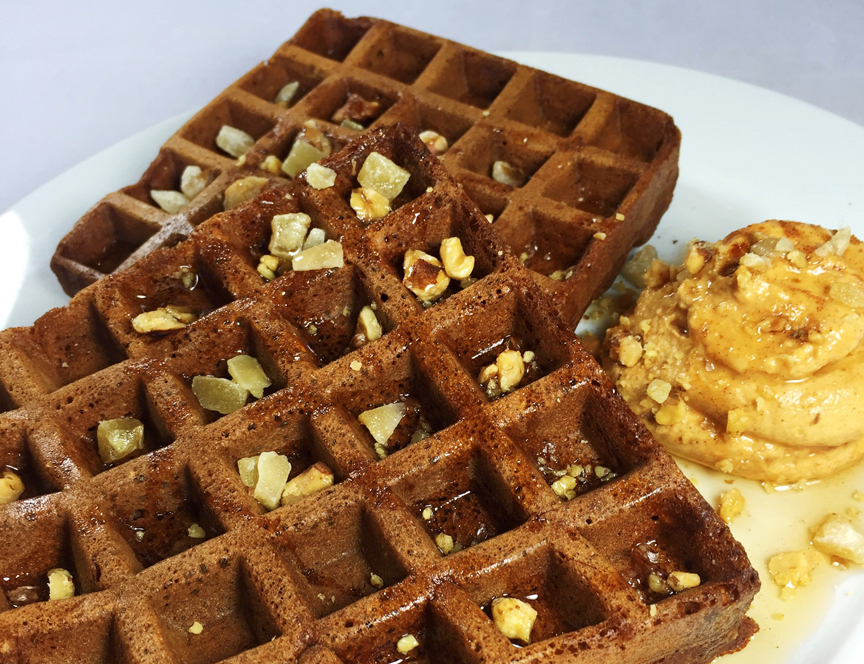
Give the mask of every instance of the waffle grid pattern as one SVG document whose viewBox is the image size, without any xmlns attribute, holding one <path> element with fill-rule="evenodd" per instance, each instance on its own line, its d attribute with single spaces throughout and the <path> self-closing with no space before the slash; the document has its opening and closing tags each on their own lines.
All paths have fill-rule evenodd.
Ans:
<svg viewBox="0 0 864 664">
<path fill-rule="evenodd" d="M 279 179 L 257 168 L 269 154 L 284 158 L 305 121 L 313 118 L 337 147 L 359 134 L 329 121 L 351 92 L 380 103 L 383 111 L 370 128 L 402 122 L 416 131 L 433 130 L 447 138 L 451 146 L 441 160 L 484 214 L 494 215 L 493 232 L 519 257 L 574 325 L 590 301 L 609 286 L 631 247 L 647 240 L 670 202 L 677 175 L 680 134 L 669 116 L 641 104 L 423 33 L 374 18 L 347 19 L 329 10 L 320 10 L 269 59 L 232 85 L 170 138 L 140 182 L 103 198 L 59 244 L 51 266 L 70 295 L 105 274 L 127 267 L 158 247 L 174 245 L 202 222 L 222 210 L 222 193 L 231 182 L 253 173 Z M 171 216 L 156 207 L 150 197 L 151 189 L 177 189 L 182 169 L 191 164 L 218 175 L 182 212 Z M 223 123 L 246 131 L 257 140 L 242 167 L 215 146 L 215 138 Z M 505 160 L 531 177 L 523 187 L 514 188 L 491 179 L 492 163 Z M 301 84 L 292 106 L 286 110 L 271 102 L 278 91 L 291 80 Z M 566 282 L 548 278 L 554 271 L 573 270 Z"/>
<path fill-rule="evenodd" d="M 437 160 L 405 126 L 370 133 L 324 162 L 338 173 L 335 186 L 318 192 L 298 178 L 203 224 L 178 246 L 159 250 L 121 273 L 99 281 L 33 325 L 0 333 L 5 362 L 0 367 L 5 412 L 0 417 L 0 463 L 22 469 L 29 492 L 0 511 L 0 586 L 4 591 L 39 580 L 53 566 L 73 570 L 79 597 L 0 611 L 0 661 L 27 662 L 395 662 L 398 638 L 413 633 L 422 644 L 410 657 L 417 662 L 705 662 L 742 644 L 754 629 L 743 617 L 759 582 L 741 547 L 615 392 L 609 381 L 555 314 L 544 292 Z M 346 267 L 327 271 L 290 272 L 267 284 L 255 272 L 274 214 L 299 210 L 344 245 Z M 401 283 L 400 257 L 408 247 L 434 251 L 443 238 L 456 235 L 476 258 L 479 281 L 425 310 Z M 335 471 L 334 487 L 266 514 L 238 477 L 236 459 L 271 450 L 288 455 L 295 475 L 319 460 Z M 226 375 L 225 360 L 240 351 L 257 357 L 274 383 L 263 398 L 223 418 L 201 409 L 189 387 L 196 374 Z M 411 172 L 410 185 L 392 213 L 364 228 L 345 210 L 359 164 L 375 149 Z M 435 433 L 380 460 L 357 415 L 380 404 L 415 399 Z M 542 377 L 492 402 L 476 382 L 478 368 L 505 339 L 536 353 Z M 657 602 L 640 590 L 631 555 L 634 545 L 655 541 L 677 567 L 700 573 L 703 585 Z M 184 269 L 199 276 L 192 303 L 205 315 L 182 331 L 159 337 L 137 335 L 130 327 L 133 315 L 176 300 Z M 108 468 L 96 453 L 95 429 L 99 421 L 122 416 L 138 417 L 149 431 L 143 454 Z M 492 597 L 536 596 L 535 644 L 519 648 L 497 631 L 486 613 Z M 558 463 L 604 464 L 618 477 L 586 484 L 575 499 L 565 502 L 553 492 L 538 460 L 541 454 Z M 346 355 L 359 309 L 373 303 L 387 334 Z M 444 557 L 433 535 L 446 530 L 466 548 Z M 204 528 L 205 540 L 187 536 L 193 522 Z M 204 627 L 201 636 L 187 631 L 195 620 Z M 373 572 L 382 578 L 382 590 L 370 584 Z M 421 515 L 427 506 L 436 507 L 431 521 Z"/>
</svg>

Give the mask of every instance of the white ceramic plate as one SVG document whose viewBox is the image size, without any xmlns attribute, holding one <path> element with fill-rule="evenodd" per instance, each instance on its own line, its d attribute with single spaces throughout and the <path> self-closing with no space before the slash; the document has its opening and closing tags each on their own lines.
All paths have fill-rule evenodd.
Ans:
<svg viewBox="0 0 864 664">
<path fill-rule="evenodd" d="M 565 54 L 511 53 L 506 55 L 529 65 L 621 94 L 672 113 L 683 134 L 679 181 L 672 204 L 652 241 L 663 259 L 675 259 L 691 237 L 714 241 L 741 226 L 771 218 L 799 220 L 834 228 L 849 225 L 859 237 L 864 237 L 864 128 L 809 105 L 766 90 L 711 75 L 668 66 L 603 57 Z M 860 663 L 864 647 L 864 574 L 859 570 L 818 569 L 812 586 L 801 590 L 793 602 L 781 603 L 765 571 L 766 556 L 806 544 L 806 529 L 824 511 L 841 511 L 850 505 L 853 488 L 864 489 L 864 472 L 859 470 L 800 493 L 767 494 L 753 482 L 735 480 L 748 502 L 748 509 L 733 525 L 733 533 L 744 543 L 764 582 L 753 611 L 763 630 L 742 653 L 723 659 L 724 664 L 821 661 L 832 664 Z M 182 114 L 120 143 L 86 161 L 32 193 L 0 217 L 0 326 L 28 325 L 48 309 L 67 301 L 48 266 L 55 246 L 76 220 L 103 195 L 136 181 L 168 137 L 192 114 Z M 728 487 L 720 474 L 681 464 L 710 502 Z"/>
</svg>

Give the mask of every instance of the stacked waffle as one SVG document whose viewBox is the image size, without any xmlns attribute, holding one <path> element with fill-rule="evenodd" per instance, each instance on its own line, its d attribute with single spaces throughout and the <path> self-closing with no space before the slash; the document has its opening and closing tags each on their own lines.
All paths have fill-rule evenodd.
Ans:
<svg viewBox="0 0 864 664">
<path fill-rule="evenodd" d="M 19 662 L 470 662 L 705 662 L 745 644 L 755 627 L 744 615 L 759 584 L 741 546 L 616 394 L 611 384 L 554 311 L 549 295 L 468 195 L 409 127 L 400 125 L 369 132 L 319 163 L 332 184 L 311 186 L 309 170 L 287 186 L 274 179 L 258 196 L 202 223 L 176 246 L 153 251 L 121 272 L 101 279 L 29 327 L 0 333 L 2 398 L 7 411 L 0 415 L 0 468 L 15 469 L 25 485 L 21 498 L 0 509 L 0 660 Z M 202 405 L 195 378 L 233 376 L 228 360 L 241 355 L 255 359 L 265 377 L 260 397 L 225 416 Z M 269 282 L 258 269 L 278 246 L 275 219 L 308 219 L 307 236 L 340 248 L 332 267 L 306 270 L 282 258 Z M 384 216 L 362 223 L 351 204 L 370 156 L 403 169 L 408 179 Z M 411 279 L 409 255 L 443 256 L 442 244 L 455 237 L 472 264 L 469 277 L 427 298 Z M 329 480 L 265 508 L 241 470 L 254 458 L 263 477 L 264 454 L 287 460 L 289 485 L 316 469 Z M 144 427 L 132 452 L 113 460 L 100 453 L 100 423 L 132 419 Z M 498 622 L 493 603 L 510 598 L 535 613 L 523 637 Z M 59 568 L 70 572 L 76 596 L 45 602 L 48 573 Z M 173 311 L 180 317 L 175 331 L 140 332 L 142 313 Z M 368 414 L 394 405 L 403 416 L 384 439 Z M 519 379 L 505 384 L 506 355 L 524 363 Z M 371 311 L 381 336 L 362 318 Z"/>
<path fill-rule="evenodd" d="M 310 121 L 330 146 L 319 151 L 336 149 L 367 129 L 402 123 L 423 135 L 473 202 L 493 220 L 493 234 L 518 257 L 573 325 L 591 300 L 608 287 L 632 246 L 648 239 L 670 202 L 677 175 L 680 134 L 668 115 L 632 101 L 427 34 L 372 18 L 348 19 L 324 9 L 313 15 L 296 35 L 267 60 L 231 86 L 171 137 L 138 183 L 105 197 L 78 222 L 57 248 L 51 265 L 69 295 L 103 276 L 135 263 L 158 247 L 173 245 L 225 206 L 225 191 L 231 183 L 250 175 L 285 181 L 297 173 L 293 151 L 299 135 L 304 148 Z M 181 177 L 190 165 L 203 179 L 187 191 Z M 178 199 L 181 188 L 193 195 Z"/>
</svg>

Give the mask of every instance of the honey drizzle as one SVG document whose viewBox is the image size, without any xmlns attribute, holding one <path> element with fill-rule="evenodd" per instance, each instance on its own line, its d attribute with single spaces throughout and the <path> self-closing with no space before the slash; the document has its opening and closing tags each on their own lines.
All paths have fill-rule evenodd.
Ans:
<svg viewBox="0 0 864 664">
<path fill-rule="evenodd" d="M 862 568 L 851 563 L 847 570 L 829 562 L 823 562 L 814 570 L 812 584 L 795 590 L 795 596 L 789 601 L 780 600 L 779 589 L 767 572 L 767 562 L 774 554 L 808 547 L 810 538 L 809 529 L 818 525 L 826 515 L 833 512 L 844 514 L 847 508 L 858 508 L 864 512 L 864 503 L 853 500 L 852 495 L 855 490 L 864 490 L 864 468 L 854 468 L 800 490 L 784 487 L 769 492 L 755 481 L 736 478 L 682 459 L 675 458 L 683 472 L 712 506 L 718 505 L 720 495 L 734 487 L 740 490 L 746 501 L 742 514 L 735 518 L 730 527 L 733 535 L 744 547 L 763 584 L 747 614 L 759 624 L 760 630 L 742 651 L 714 660 L 719 664 L 759 664 L 790 661 L 823 622 L 834 601 L 836 587 L 855 576 L 864 576 Z M 858 531 L 864 531 L 864 515 L 851 519 Z"/>
</svg>

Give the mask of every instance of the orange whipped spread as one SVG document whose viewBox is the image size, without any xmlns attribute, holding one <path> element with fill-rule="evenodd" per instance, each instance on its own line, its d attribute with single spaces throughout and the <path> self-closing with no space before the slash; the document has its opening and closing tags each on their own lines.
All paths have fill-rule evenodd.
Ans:
<svg viewBox="0 0 864 664">
<path fill-rule="evenodd" d="M 738 476 L 782 484 L 824 477 L 864 458 L 864 246 L 845 228 L 835 233 L 817 226 L 774 220 L 745 227 L 713 245 L 693 241 L 683 265 L 677 268 L 655 260 L 646 274 L 646 286 L 631 315 L 622 316 L 617 326 L 608 331 L 604 346 L 604 364 L 622 394 L 662 444 L 675 454 Z"/>
</svg>

